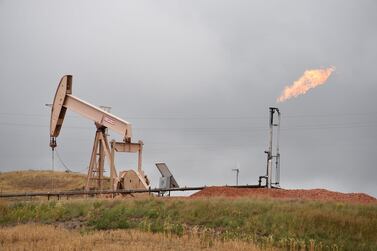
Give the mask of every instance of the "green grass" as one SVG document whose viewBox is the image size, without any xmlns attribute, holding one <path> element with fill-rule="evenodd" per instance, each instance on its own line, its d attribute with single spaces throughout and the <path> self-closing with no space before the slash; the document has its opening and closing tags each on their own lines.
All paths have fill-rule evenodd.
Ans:
<svg viewBox="0 0 377 251">
<path fill-rule="evenodd" d="M 278 247 L 298 249 L 315 245 L 316 248 L 326 250 L 336 249 L 345 250 L 377 250 L 377 205 L 360 205 L 328 202 L 288 201 L 246 199 L 230 200 L 218 198 L 210 199 L 165 199 L 151 198 L 125 201 L 99 200 L 84 200 L 39 202 L 5 203 L 0 204 L 0 225 L 34 222 L 51 224 L 76 219 L 84 220 L 86 229 L 138 229 L 153 232 L 162 232 L 180 235 L 190 232 L 194 232 L 222 239 L 251 240 L 261 245 L 272 245 Z"/>
</svg>

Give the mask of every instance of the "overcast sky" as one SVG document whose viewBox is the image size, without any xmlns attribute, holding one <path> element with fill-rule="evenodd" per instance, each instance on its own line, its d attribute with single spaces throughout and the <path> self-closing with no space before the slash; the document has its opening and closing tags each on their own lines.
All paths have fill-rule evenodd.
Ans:
<svg viewBox="0 0 377 251">
<path fill-rule="evenodd" d="M 159 174 L 153 163 L 162 161 L 167 163 L 179 184 L 188 186 L 234 184 L 236 175 L 230 169 L 240 167 L 240 184 L 256 184 L 259 176 L 265 174 L 266 151 L 268 140 L 268 106 L 278 106 L 282 114 L 281 141 L 281 186 L 285 188 L 323 188 L 345 192 L 363 192 L 377 196 L 376 144 L 377 140 L 377 69 L 377 2 L 373 0 L 351 1 L 230 1 L 210 0 L 192 1 L 30 1 L 0 0 L 0 171 L 28 169 L 51 169 L 51 150 L 49 146 L 49 110 L 44 104 L 52 102 L 59 79 L 66 74 L 73 74 L 73 94 L 95 105 L 111 106 L 113 113 L 133 124 L 134 141 L 143 140 L 145 144 L 143 159 L 145 171 L 152 181 L 152 186 L 157 186 Z M 58 142 L 57 150 L 63 162 L 74 171 L 85 172 L 89 161 L 95 130 L 92 122 L 68 111 Z M 285 86 L 298 79 L 306 69 L 314 69 L 333 66 L 337 69 L 325 84 L 297 98 L 278 104 L 274 102 Z M 128 154 L 117 154 L 116 165 L 118 171 L 136 167 L 136 156 Z M 57 161 L 56 168 L 64 171 L 63 165 Z M 111 132 L 111 137 L 120 140 L 121 136 Z"/>
</svg>

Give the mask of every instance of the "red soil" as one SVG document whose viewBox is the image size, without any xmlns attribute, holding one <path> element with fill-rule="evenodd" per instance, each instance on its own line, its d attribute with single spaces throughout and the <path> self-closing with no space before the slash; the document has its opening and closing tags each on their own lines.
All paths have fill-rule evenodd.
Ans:
<svg viewBox="0 0 377 251">
<path fill-rule="evenodd" d="M 297 189 L 293 190 L 279 189 L 253 188 L 244 188 L 222 187 L 208 187 L 190 196 L 193 197 L 239 197 L 262 198 L 287 199 L 309 200 L 330 201 L 346 202 L 357 203 L 361 203 L 365 204 L 370 203 L 377 203 L 377 199 L 373 197 L 363 193 L 345 193 L 335 192 L 323 189 L 313 189 L 309 190 Z"/>
</svg>

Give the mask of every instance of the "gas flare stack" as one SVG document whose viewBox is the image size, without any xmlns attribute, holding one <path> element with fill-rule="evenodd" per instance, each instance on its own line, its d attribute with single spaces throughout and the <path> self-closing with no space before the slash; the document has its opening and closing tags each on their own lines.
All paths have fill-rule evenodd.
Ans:
<svg viewBox="0 0 377 251">
<path fill-rule="evenodd" d="M 259 177 L 259 186 L 262 186 L 262 179 L 266 180 L 265 186 L 268 188 L 276 187 L 280 187 L 280 161 L 279 144 L 280 128 L 281 114 L 278 108 L 274 107 L 270 107 L 269 110 L 270 117 L 269 118 L 269 144 L 268 148 L 265 152 L 267 156 L 266 175 Z M 274 141 L 274 133 L 276 133 L 276 138 Z M 274 176 L 276 182 L 272 182 Z M 273 169 L 275 173 L 273 176 Z"/>
</svg>

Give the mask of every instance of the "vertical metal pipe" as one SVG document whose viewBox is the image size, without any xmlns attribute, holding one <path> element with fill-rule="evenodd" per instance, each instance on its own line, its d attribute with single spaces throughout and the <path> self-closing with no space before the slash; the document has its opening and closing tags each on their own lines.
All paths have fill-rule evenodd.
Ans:
<svg viewBox="0 0 377 251">
<path fill-rule="evenodd" d="M 272 159 L 271 157 L 268 161 L 268 168 L 267 166 L 268 170 L 267 183 L 267 187 L 270 188 L 271 188 L 272 184 Z"/>
<path fill-rule="evenodd" d="M 271 188 L 272 172 L 272 152 L 273 134 L 273 124 L 274 108 L 272 107 L 268 108 L 270 109 L 269 134 L 269 145 L 267 153 L 267 163 L 266 182 L 266 186 L 269 188 Z"/>
<path fill-rule="evenodd" d="M 236 186 L 238 186 L 239 174 L 239 168 L 235 168 L 237 169 L 233 169 L 231 170 L 236 172 Z"/>
<path fill-rule="evenodd" d="M 278 116 L 277 133 L 276 150 L 276 170 L 275 181 L 276 185 L 280 186 L 280 154 L 279 150 L 280 136 L 280 128 L 281 118 L 281 114 L 278 108 L 277 110 Z"/>
</svg>

